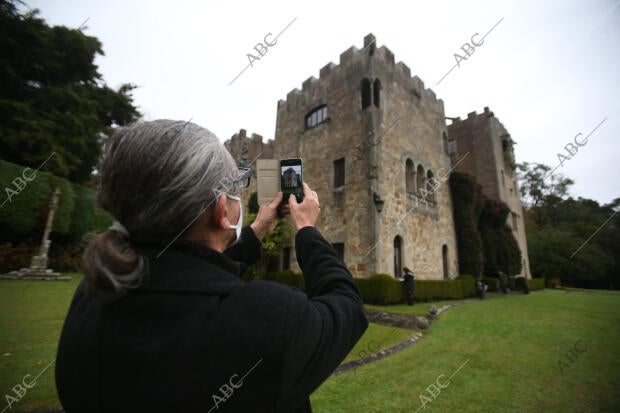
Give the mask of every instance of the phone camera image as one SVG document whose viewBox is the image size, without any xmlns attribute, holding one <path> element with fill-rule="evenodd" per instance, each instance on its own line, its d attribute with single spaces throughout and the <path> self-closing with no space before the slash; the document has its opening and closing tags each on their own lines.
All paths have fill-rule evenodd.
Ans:
<svg viewBox="0 0 620 413">
<path fill-rule="evenodd" d="M 283 193 L 283 202 L 287 204 L 289 196 L 292 194 L 296 196 L 298 202 L 302 202 L 303 198 L 302 173 L 302 167 L 300 159 L 281 160 L 281 189 Z"/>
</svg>

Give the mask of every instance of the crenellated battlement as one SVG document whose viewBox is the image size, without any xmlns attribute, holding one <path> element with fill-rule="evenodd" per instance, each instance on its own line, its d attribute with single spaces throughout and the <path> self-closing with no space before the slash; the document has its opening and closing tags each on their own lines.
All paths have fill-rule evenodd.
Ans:
<svg viewBox="0 0 620 413">
<path fill-rule="evenodd" d="M 319 70 L 319 79 L 312 76 L 303 82 L 301 89 L 295 88 L 288 93 L 285 100 L 278 100 L 278 108 L 285 106 L 291 108 L 306 104 L 306 94 L 312 93 L 316 87 L 321 87 L 323 83 L 334 76 L 344 76 L 352 71 L 358 71 L 362 68 L 368 67 L 372 64 L 379 72 L 385 72 L 399 83 L 404 88 L 411 91 L 418 99 L 427 99 L 443 106 L 443 102 L 437 98 L 433 90 L 425 88 L 424 83 L 418 76 L 412 76 L 410 67 L 401 61 L 395 63 L 395 55 L 387 46 L 376 47 L 376 39 L 374 35 L 369 34 L 364 37 L 364 45 L 362 49 L 352 46 L 340 54 L 338 66 L 331 61 Z"/>
</svg>

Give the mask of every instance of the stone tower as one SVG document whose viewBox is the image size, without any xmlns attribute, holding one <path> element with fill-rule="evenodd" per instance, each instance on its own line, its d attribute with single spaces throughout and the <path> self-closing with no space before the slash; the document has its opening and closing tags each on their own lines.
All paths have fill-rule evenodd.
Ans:
<svg viewBox="0 0 620 413">
<path fill-rule="evenodd" d="M 513 145 L 515 143 L 506 129 L 486 106 L 483 113 L 479 114 L 475 112 L 469 113 L 466 119 L 455 118 L 448 127 L 449 143 L 449 150 L 453 164 L 457 164 L 455 170 L 468 173 L 475 176 L 485 195 L 503 202 L 507 204 L 511 211 L 507 219 L 507 224 L 512 230 L 521 251 L 523 268 L 519 275 L 531 278 L 523 214 L 523 208 L 519 194 Z"/>
<path fill-rule="evenodd" d="M 343 257 L 354 276 L 365 277 L 375 273 L 400 274 L 403 266 L 411 268 L 419 279 L 441 279 L 458 276 L 456 241 L 449 188 L 446 180 L 450 164 L 443 102 L 417 77 L 411 77 L 410 69 L 403 62 L 395 63 L 394 54 L 385 46 L 378 48 L 374 36 L 370 34 L 364 38 L 364 46 L 360 51 L 354 46 L 341 54 L 339 64 L 329 63 L 321 69 L 319 79 L 311 77 L 302 83 L 302 90 L 294 89 L 278 102 L 274 154 L 278 158 L 303 157 L 303 179 L 319 194 L 322 211 L 317 227 Z M 299 271 L 294 257 L 294 248 L 289 248 L 284 255 L 284 267 Z"/>
</svg>

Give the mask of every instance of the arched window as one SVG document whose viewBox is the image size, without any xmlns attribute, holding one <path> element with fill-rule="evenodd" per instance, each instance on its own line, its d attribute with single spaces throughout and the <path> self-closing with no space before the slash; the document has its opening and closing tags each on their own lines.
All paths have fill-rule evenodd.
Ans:
<svg viewBox="0 0 620 413">
<path fill-rule="evenodd" d="M 399 235 L 394 238 L 394 276 L 398 278 L 402 277 L 402 239 Z"/>
<path fill-rule="evenodd" d="M 415 170 L 413 161 L 411 159 L 407 159 L 406 162 L 405 175 L 406 189 L 406 193 L 411 194 L 415 194 Z"/>
<path fill-rule="evenodd" d="M 328 112 L 327 111 L 327 105 L 321 105 L 308 113 L 305 118 L 305 123 L 307 129 L 317 126 L 317 125 L 326 121 Z"/>
<path fill-rule="evenodd" d="M 418 165 L 417 169 L 416 180 L 416 189 L 419 196 L 423 195 L 425 187 L 425 174 L 424 169 L 422 165 Z"/>
<path fill-rule="evenodd" d="M 371 106 L 371 83 L 369 79 L 363 79 L 361 83 L 361 93 L 362 109 L 364 109 L 370 106 Z"/>
<path fill-rule="evenodd" d="M 445 243 L 442 247 L 442 253 L 443 269 L 443 273 L 444 279 L 449 279 L 448 257 L 448 248 L 446 244 Z"/>
<path fill-rule="evenodd" d="M 380 99 L 381 83 L 378 78 L 374 80 L 373 86 L 374 102 L 374 106 L 378 108 L 380 107 Z"/>
<path fill-rule="evenodd" d="M 427 200 L 432 201 L 436 200 L 435 199 L 436 184 L 434 178 L 434 176 L 431 170 L 428 170 L 427 173 L 426 189 L 427 191 Z"/>
</svg>

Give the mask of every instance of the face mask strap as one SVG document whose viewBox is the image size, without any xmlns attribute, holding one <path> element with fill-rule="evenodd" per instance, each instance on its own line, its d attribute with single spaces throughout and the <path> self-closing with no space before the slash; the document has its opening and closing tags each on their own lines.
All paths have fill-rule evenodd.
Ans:
<svg viewBox="0 0 620 413">
<path fill-rule="evenodd" d="M 240 197 L 228 194 L 225 194 L 227 198 L 238 201 L 240 210 L 239 215 L 238 221 L 236 225 L 229 225 L 229 229 L 234 229 L 236 234 L 236 238 L 237 242 L 240 239 L 243 222 L 243 207 L 242 202 Z"/>
</svg>

